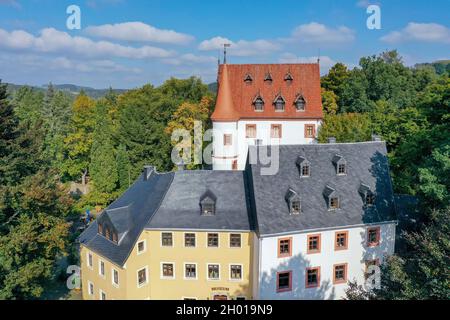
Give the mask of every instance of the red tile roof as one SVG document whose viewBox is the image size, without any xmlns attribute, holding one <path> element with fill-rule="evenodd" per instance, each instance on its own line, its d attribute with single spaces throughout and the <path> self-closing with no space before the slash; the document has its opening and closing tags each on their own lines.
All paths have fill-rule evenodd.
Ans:
<svg viewBox="0 0 450 320">
<path fill-rule="evenodd" d="M 219 65 L 219 77 L 218 95 L 215 110 L 211 117 L 213 121 L 235 121 L 239 119 L 317 119 L 323 118 L 321 96 L 319 64 L 313 63 L 309 64 L 241 64 Z M 281 94 L 285 101 L 285 111 L 276 113 L 273 103 L 276 97 Z M 306 103 L 305 111 L 300 112 L 296 111 L 294 103 L 299 95 L 302 95 Z M 264 99 L 264 110 L 259 112 L 254 110 L 253 102 L 258 94 Z M 269 72 L 272 81 L 265 80 Z M 288 81 L 290 74 L 292 81 Z M 250 78 L 252 81 L 243 81 Z"/>
</svg>

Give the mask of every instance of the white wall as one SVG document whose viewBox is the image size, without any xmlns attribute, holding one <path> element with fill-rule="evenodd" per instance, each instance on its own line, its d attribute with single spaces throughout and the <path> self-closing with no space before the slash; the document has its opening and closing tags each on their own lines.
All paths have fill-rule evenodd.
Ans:
<svg viewBox="0 0 450 320">
<path fill-rule="evenodd" d="M 395 241 L 395 223 L 380 224 L 380 244 L 375 247 L 366 247 L 367 236 L 366 231 L 367 227 L 360 227 L 333 229 L 288 235 L 260 238 L 260 256 L 259 277 L 258 294 L 253 294 L 261 299 L 339 299 L 345 296 L 345 290 L 348 284 L 333 284 L 333 264 L 348 263 L 347 275 L 350 282 L 355 280 L 360 284 L 364 285 L 365 261 L 378 258 L 382 262 L 385 255 L 393 254 Z M 292 270 L 292 291 L 277 293 L 276 284 L 276 272 Z M 320 288 L 305 288 L 305 271 L 307 267 L 320 267 Z M 292 237 L 292 257 L 278 258 L 278 238 Z M 307 234 L 321 234 L 321 253 L 307 254 Z M 335 231 L 348 231 L 348 250 L 335 251 L 334 246 Z"/>
<path fill-rule="evenodd" d="M 214 139 L 213 146 L 214 151 L 213 166 L 213 170 L 232 170 L 232 159 L 220 159 L 220 157 L 232 157 L 238 155 L 238 170 L 244 170 L 248 151 L 248 145 L 254 145 L 256 139 L 261 139 L 263 145 L 271 145 L 278 144 L 285 145 L 290 144 L 294 145 L 315 143 L 316 139 L 312 138 L 305 138 L 305 133 L 304 128 L 305 124 L 314 124 L 316 127 L 316 137 L 321 124 L 321 120 L 242 120 L 235 123 L 227 122 L 229 123 L 213 122 L 213 129 L 214 131 L 213 135 Z M 282 139 L 271 139 L 271 124 L 282 124 Z M 246 138 L 246 124 L 256 124 L 256 138 Z M 233 134 L 233 145 L 228 147 L 223 147 L 223 134 Z"/>
</svg>

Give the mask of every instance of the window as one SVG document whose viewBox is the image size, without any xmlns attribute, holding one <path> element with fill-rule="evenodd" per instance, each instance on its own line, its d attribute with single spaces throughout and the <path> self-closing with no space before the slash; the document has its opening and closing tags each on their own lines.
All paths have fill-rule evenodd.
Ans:
<svg viewBox="0 0 450 320">
<path fill-rule="evenodd" d="M 274 124 L 276 125 L 271 125 L 271 138 L 281 138 L 282 136 L 282 128 L 281 124 Z"/>
<path fill-rule="evenodd" d="M 197 265 L 192 263 L 188 263 L 186 264 L 185 265 L 185 278 L 188 279 L 195 279 L 197 278 L 196 269 Z"/>
<path fill-rule="evenodd" d="M 283 238 L 278 240 L 278 256 L 279 258 L 286 257 L 290 257 L 292 252 L 292 248 L 291 246 L 292 242 L 292 238 Z"/>
<path fill-rule="evenodd" d="M 106 300 L 106 293 L 100 289 L 100 291 L 99 296 L 100 300 Z"/>
<path fill-rule="evenodd" d="M 307 253 L 309 254 L 316 253 L 320 253 L 321 249 L 321 235 L 319 234 L 315 234 L 317 235 L 308 235 L 307 242 Z"/>
<path fill-rule="evenodd" d="M 291 204 L 291 214 L 299 214 L 301 211 L 300 201 L 298 200 L 293 200 Z"/>
<path fill-rule="evenodd" d="M 211 280 L 219 280 L 220 278 L 220 266 L 217 264 L 208 264 L 208 279 Z"/>
<path fill-rule="evenodd" d="M 339 198 L 337 197 L 331 197 L 330 200 L 330 210 L 340 209 L 339 208 Z"/>
<path fill-rule="evenodd" d="M 284 79 L 285 80 L 287 84 L 291 84 L 293 80 L 293 78 L 291 74 L 290 73 L 289 71 L 285 76 Z"/>
<path fill-rule="evenodd" d="M 285 102 L 282 96 L 278 96 L 275 101 L 274 104 L 276 113 L 277 112 L 281 112 L 285 110 Z"/>
<path fill-rule="evenodd" d="M 246 127 L 246 138 L 256 138 L 256 124 L 247 124 Z"/>
<path fill-rule="evenodd" d="M 98 234 L 104 235 L 103 234 L 103 225 L 100 223 L 98 223 Z"/>
<path fill-rule="evenodd" d="M 108 239 L 110 239 L 111 235 L 110 231 L 108 227 L 106 227 L 105 230 L 105 237 Z"/>
<path fill-rule="evenodd" d="M 196 245 L 196 237 L 195 233 L 185 233 L 185 247 L 195 247 Z"/>
<path fill-rule="evenodd" d="M 230 134 L 224 134 L 223 138 L 224 144 L 224 146 L 231 146 L 232 144 L 232 135 Z"/>
<path fill-rule="evenodd" d="M 161 268 L 161 277 L 164 278 L 174 278 L 174 264 L 172 263 L 162 263 Z"/>
<path fill-rule="evenodd" d="M 277 292 L 282 292 L 291 291 L 292 289 L 292 271 L 287 271 L 283 272 L 278 272 L 277 275 Z"/>
<path fill-rule="evenodd" d="M 117 270 L 113 269 L 112 270 L 112 284 L 116 286 L 119 286 L 119 274 Z"/>
<path fill-rule="evenodd" d="M 380 242 L 380 227 L 377 227 L 373 228 L 369 228 L 367 232 L 367 245 L 370 247 L 378 246 Z"/>
<path fill-rule="evenodd" d="M 105 276 L 105 265 L 103 261 L 99 260 L 99 275 L 103 277 Z"/>
<path fill-rule="evenodd" d="M 347 264 L 346 263 L 342 264 L 334 265 L 333 276 L 333 283 L 336 284 L 346 283 L 347 281 Z"/>
<path fill-rule="evenodd" d="M 335 233 L 335 250 L 344 250 L 348 248 L 348 231 L 339 231 Z"/>
<path fill-rule="evenodd" d="M 306 163 L 301 165 L 301 177 L 309 177 L 310 175 L 310 165 Z"/>
<path fill-rule="evenodd" d="M 219 235 L 216 233 L 208 233 L 207 237 L 207 246 L 210 247 L 219 247 Z"/>
<path fill-rule="evenodd" d="M 365 197 L 365 203 L 367 206 L 371 206 L 375 204 L 375 196 L 372 192 L 368 192 Z"/>
<path fill-rule="evenodd" d="M 342 163 L 340 164 L 338 164 L 338 175 L 345 175 L 346 173 L 346 164 Z"/>
<path fill-rule="evenodd" d="M 241 234 L 230 234 L 230 247 L 233 248 L 240 248 L 241 246 Z"/>
<path fill-rule="evenodd" d="M 94 287 L 93 283 L 89 281 L 88 284 L 88 289 L 89 287 L 88 291 L 89 295 L 94 295 Z"/>
<path fill-rule="evenodd" d="M 146 267 L 141 269 L 137 272 L 138 287 L 140 287 L 146 284 L 147 282 L 147 269 Z"/>
<path fill-rule="evenodd" d="M 145 252 L 146 248 L 146 244 L 145 240 L 138 242 L 137 247 L 137 254 L 141 254 L 141 253 Z"/>
<path fill-rule="evenodd" d="M 306 103 L 303 97 L 301 96 L 300 96 L 296 99 L 295 104 L 296 111 L 305 111 L 305 107 Z"/>
<path fill-rule="evenodd" d="M 320 282 L 320 267 L 315 267 L 311 268 L 307 268 L 306 271 L 306 288 L 309 288 L 318 287 Z"/>
<path fill-rule="evenodd" d="M 254 106 L 254 110 L 257 111 L 263 111 L 264 109 L 264 100 L 260 97 L 259 96 L 254 100 L 253 104 Z"/>
<path fill-rule="evenodd" d="M 269 71 L 268 73 L 265 74 L 264 81 L 265 82 L 269 84 L 271 84 L 273 80 L 271 75 Z"/>
<path fill-rule="evenodd" d="M 89 252 L 87 255 L 87 263 L 88 267 L 92 269 L 93 267 L 93 257 L 91 253 Z"/>
<path fill-rule="evenodd" d="M 210 203 L 204 202 L 201 204 L 202 210 L 202 215 L 207 216 L 213 216 L 215 212 L 215 204 L 211 202 Z"/>
<path fill-rule="evenodd" d="M 370 268 L 373 266 L 380 266 L 379 259 L 374 259 L 372 260 L 366 260 L 365 263 L 366 270 L 365 271 L 365 276 L 366 280 L 369 276 L 371 276 L 375 274 L 375 272 L 374 268 Z M 373 281 L 375 281 L 374 279 Z"/>
<path fill-rule="evenodd" d="M 242 265 L 230 265 L 230 280 L 241 280 L 242 278 Z"/>
<path fill-rule="evenodd" d="M 118 237 L 116 232 L 113 232 L 112 235 L 112 241 L 117 244 L 118 242 Z"/>
<path fill-rule="evenodd" d="M 244 82 L 249 85 L 252 83 L 253 79 L 251 75 L 250 74 L 246 74 L 244 78 Z"/>
<path fill-rule="evenodd" d="M 232 163 L 232 170 L 237 170 L 238 168 L 238 161 L 237 160 L 233 160 Z"/>
<path fill-rule="evenodd" d="M 305 138 L 314 138 L 315 136 L 315 125 L 311 124 L 306 124 L 305 127 Z"/>
<path fill-rule="evenodd" d="M 162 246 L 168 247 L 172 247 L 173 245 L 173 237 L 172 233 L 163 232 L 161 235 L 161 242 Z"/>
</svg>

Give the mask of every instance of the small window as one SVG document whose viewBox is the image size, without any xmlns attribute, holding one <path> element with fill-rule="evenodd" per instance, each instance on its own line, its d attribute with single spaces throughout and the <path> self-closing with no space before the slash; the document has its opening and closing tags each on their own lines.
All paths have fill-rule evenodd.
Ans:
<svg viewBox="0 0 450 320">
<path fill-rule="evenodd" d="M 307 163 L 301 165 L 301 177 L 309 177 L 310 175 L 310 165 Z"/>
<path fill-rule="evenodd" d="M 93 257 L 91 253 L 88 253 L 87 256 L 87 263 L 88 267 L 92 269 L 93 267 Z"/>
<path fill-rule="evenodd" d="M 147 283 L 147 269 L 145 268 L 138 270 L 138 285 L 139 287 L 142 286 Z"/>
<path fill-rule="evenodd" d="M 99 260 L 99 275 L 103 277 L 105 276 L 105 265 L 103 261 Z"/>
<path fill-rule="evenodd" d="M 224 146 L 231 146 L 232 144 L 232 135 L 230 134 L 224 134 L 223 138 L 224 144 Z"/>
<path fill-rule="evenodd" d="M 255 98 L 253 102 L 254 108 L 255 111 L 259 111 L 260 112 L 264 110 L 264 100 L 259 96 L 256 98 Z"/>
<path fill-rule="evenodd" d="M 297 215 L 300 214 L 301 210 L 300 201 L 298 200 L 293 200 L 291 204 L 291 214 Z"/>
<path fill-rule="evenodd" d="M 219 280 L 220 278 L 220 266 L 217 264 L 208 264 L 208 279 L 211 280 Z"/>
<path fill-rule="evenodd" d="M 100 223 L 98 223 L 98 234 L 104 235 L 103 234 L 103 225 Z"/>
<path fill-rule="evenodd" d="M 241 234 L 230 234 L 230 247 L 233 248 L 240 248 L 241 246 Z"/>
<path fill-rule="evenodd" d="M 337 197 L 331 197 L 330 200 L 330 205 L 329 203 L 330 209 L 330 210 L 334 210 L 339 209 L 340 205 L 339 202 L 339 198 Z"/>
<path fill-rule="evenodd" d="M 289 72 L 285 75 L 284 80 L 285 80 L 287 84 L 291 84 L 293 80 L 293 78 L 290 72 Z"/>
<path fill-rule="evenodd" d="M 118 242 L 118 236 L 116 232 L 113 232 L 112 235 L 112 239 L 111 239 L 113 242 L 117 244 Z"/>
<path fill-rule="evenodd" d="M 292 242 L 292 238 L 284 238 L 278 240 L 278 256 L 279 258 L 286 257 L 290 257 L 292 252 L 292 248 L 291 246 Z"/>
<path fill-rule="evenodd" d="M 306 271 L 306 288 L 309 288 L 318 287 L 320 282 L 320 267 L 316 267 L 312 268 L 307 268 Z"/>
<path fill-rule="evenodd" d="M 195 233 L 186 233 L 185 236 L 185 247 L 195 247 L 196 245 L 196 237 Z"/>
<path fill-rule="evenodd" d="M 162 246 L 167 247 L 172 247 L 173 245 L 173 237 L 172 233 L 163 232 L 161 235 L 161 242 Z"/>
<path fill-rule="evenodd" d="M 208 233 L 207 237 L 207 243 L 208 247 L 219 247 L 219 237 L 218 233 Z"/>
<path fill-rule="evenodd" d="M 290 291 L 292 290 L 292 271 L 288 271 L 284 272 L 278 272 L 277 275 L 277 292 L 281 292 Z"/>
<path fill-rule="evenodd" d="M 306 124 L 305 127 L 305 138 L 314 138 L 315 136 L 315 125 L 311 124 Z"/>
<path fill-rule="evenodd" d="M 368 192 L 365 197 L 365 204 L 368 206 L 373 206 L 375 203 L 375 196 L 372 192 Z"/>
<path fill-rule="evenodd" d="M 246 127 L 246 138 L 256 138 L 256 124 L 247 124 Z"/>
<path fill-rule="evenodd" d="M 340 163 L 342 164 L 338 164 L 338 175 L 345 175 L 346 173 L 346 164 L 344 163 Z"/>
<path fill-rule="evenodd" d="M 138 242 L 137 247 L 137 253 L 140 254 L 144 252 L 145 252 L 146 248 L 146 244 L 145 240 L 141 240 L 143 241 Z"/>
<path fill-rule="evenodd" d="M 112 281 L 113 285 L 118 286 L 119 286 L 119 274 L 117 270 L 113 269 L 112 270 Z"/>
<path fill-rule="evenodd" d="M 92 282 L 88 282 L 89 292 L 88 290 L 89 294 L 90 295 L 94 295 L 94 286 Z"/>
<path fill-rule="evenodd" d="M 277 112 L 283 112 L 285 109 L 285 103 L 284 99 L 280 96 L 275 100 L 274 104 L 276 113 Z"/>
<path fill-rule="evenodd" d="M 266 83 L 271 84 L 273 80 L 271 75 L 269 71 L 268 73 L 265 74 L 264 81 Z"/>
<path fill-rule="evenodd" d="M 307 253 L 309 254 L 316 253 L 320 253 L 321 249 L 321 238 L 320 234 L 316 234 L 318 235 L 309 235 L 307 238 Z"/>
<path fill-rule="evenodd" d="M 274 124 L 272 125 L 271 126 L 271 138 L 281 138 L 282 136 L 282 128 L 281 124 Z"/>
<path fill-rule="evenodd" d="M 214 203 L 203 203 L 201 204 L 202 210 L 202 215 L 207 216 L 213 216 L 215 213 L 215 207 Z"/>
<path fill-rule="evenodd" d="M 106 300 L 106 293 L 104 291 L 100 290 L 100 292 L 99 296 L 100 300 Z"/>
<path fill-rule="evenodd" d="M 339 265 L 334 265 L 333 279 L 333 283 L 336 284 L 346 283 L 347 281 L 347 264 L 337 264 Z"/>
<path fill-rule="evenodd" d="M 295 104 L 296 111 L 305 111 L 306 102 L 302 96 L 300 96 L 296 99 Z"/>
<path fill-rule="evenodd" d="M 240 265 L 230 265 L 230 279 L 233 280 L 241 280 L 242 278 L 242 266 Z"/>
<path fill-rule="evenodd" d="M 246 74 L 244 78 L 244 82 L 249 85 L 250 84 L 252 83 L 253 79 L 251 75 L 250 74 Z"/>
<path fill-rule="evenodd" d="M 348 248 L 348 232 L 346 231 L 340 231 L 335 233 L 335 250 L 344 250 Z"/>
<path fill-rule="evenodd" d="M 190 279 L 195 279 L 197 278 L 196 269 L 196 264 L 185 264 L 185 278 Z"/>
<path fill-rule="evenodd" d="M 108 239 L 110 239 L 111 235 L 111 233 L 108 227 L 106 227 L 105 230 L 105 237 Z"/>
<path fill-rule="evenodd" d="M 174 264 L 172 263 L 162 263 L 162 272 L 161 276 L 164 278 L 174 278 Z"/>
<path fill-rule="evenodd" d="M 369 228 L 367 232 L 367 244 L 369 247 L 378 246 L 380 242 L 380 228 L 378 227 L 374 227 L 376 228 Z"/>
</svg>

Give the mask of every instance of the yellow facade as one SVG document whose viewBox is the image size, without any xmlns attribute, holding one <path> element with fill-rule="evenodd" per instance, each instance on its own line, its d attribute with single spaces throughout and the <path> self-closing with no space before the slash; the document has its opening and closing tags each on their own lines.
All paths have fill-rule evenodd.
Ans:
<svg viewBox="0 0 450 320">
<path fill-rule="evenodd" d="M 251 258 L 254 238 L 251 232 L 184 231 L 154 230 L 144 230 L 137 241 L 123 268 L 116 266 L 83 246 L 81 247 L 82 288 L 84 299 L 100 299 L 100 293 L 104 292 L 106 299 L 204 299 L 224 298 L 231 299 L 241 298 L 252 299 L 251 271 L 253 267 Z M 208 264 L 219 265 L 219 279 L 208 279 Z M 208 233 L 217 233 L 219 237 L 219 247 L 208 247 L 207 243 Z M 241 248 L 230 247 L 230 236 L 233 232 L 241 234 Z M 196 247 L 185 247 L 184 239 L 185 233 L 195 233 Z M 230 265 L 241 266 L 242 274 L 241 280 L 231 279 Z M 163 246 L 161 239 L 162 232 L 170 232 L 173 240 L 172 246 Z M 185 278 L 185 264 L 195 265 L 196 278 Z M 173 277 L 163 277 L 163 264 L 169 264 L 173 266 Z M 146 269 L 147 281 L 143 285 L 138 285 L 138 270 Z M 113 285 L 112 268 L 116 269 L 119 274 L 119 285 Z M 99 259 L 105 262 L 105 277 L 101 276 L 99 270 Z M 88 267 L 87 261 L 89 251 L 92 255 L 93 264 L 92 268 Z M 89 281 L 94 285 L 94 295 L 89 295 Z M 146 249 L 138 253 L 138 246 L 139 242 L 144 242 L 141 246 Z"/>
</svg>

